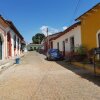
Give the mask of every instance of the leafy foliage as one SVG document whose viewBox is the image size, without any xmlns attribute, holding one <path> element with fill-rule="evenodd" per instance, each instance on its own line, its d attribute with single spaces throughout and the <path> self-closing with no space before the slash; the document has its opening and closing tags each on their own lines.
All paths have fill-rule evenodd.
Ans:
<svg viewBox="0 0 100 100">
<path fill-rule="evenodd" d="M 86 47 L 85 47 L 81 45 L 79 47 L 75 47 L 75 52 L 80 55 L 83 55 L 87 53 L 87 51 Z"/>
<path fill-rule="evenodd" d="M 40 44 L 45 37 L 46 36 L 42 33 L 37 33 L 36 35 L 32 37 L 32 40 L 34 44 Z"/>
</svg>

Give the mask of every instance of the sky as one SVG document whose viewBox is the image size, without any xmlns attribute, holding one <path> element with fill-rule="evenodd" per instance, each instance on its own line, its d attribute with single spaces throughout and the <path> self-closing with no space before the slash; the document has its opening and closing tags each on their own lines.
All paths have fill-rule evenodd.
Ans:
<svg viewBox="0 0 100 100">
<path fill-rule="evenodd" d="M 33 36 L 37 33 L 43 32 L 45 35 L 45 28 L 49 27 L 48 28 L 49 30 L 49 34 L 52 34 L 57 32 L 62 31 L 74 23 L 76 22 L 74 20 L 79 16 L 88 10 L 95 5 L 100 2 L 100 0 L 80 0 L 78 7 L 78 8 L 75 13 L 75 10 L 76 8 L 79 0 L 0 0 L 0 13 L 4 18 L 12 21 L 15 25 L 19 31 L 23 36 L 24 37 L 26 42 L 31 42 L 32 40 L 32 36 Z"/>
</svg>

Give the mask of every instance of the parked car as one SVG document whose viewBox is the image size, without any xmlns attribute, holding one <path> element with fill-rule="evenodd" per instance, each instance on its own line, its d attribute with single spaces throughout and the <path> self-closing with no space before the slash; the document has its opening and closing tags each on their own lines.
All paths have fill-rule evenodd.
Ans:
<svg viewBox="0 0 100 100">
<path fill-rule="evenodd" d="M 45 56 L 47 56 L 47 60 L 63 60 L 64 58 L 64 57 L 58 49 L 50 49 L 47 51 L 47 55 Z"/>
<path fill-rule="evenodd" d="M 39 48 L 40 49 L 35 50 L 39 53 L 42 54 L 44 54 L 44 50 Z"/>
</svg>

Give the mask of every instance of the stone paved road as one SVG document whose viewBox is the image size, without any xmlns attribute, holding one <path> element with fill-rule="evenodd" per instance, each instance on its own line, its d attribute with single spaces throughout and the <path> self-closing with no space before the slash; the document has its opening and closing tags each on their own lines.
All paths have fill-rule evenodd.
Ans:
<svg viewBox="0 0 100 100">
<path fill-rule="evenodd" d="M 81 70 L 72 66 L 67 66 L 66 63 L 49 61 L 46 61 L 44 56 L 39 54 L 35 52 L 30 52 L 23 58 L 21 63 L 20 65 L 16 65 L 11 67 L 2 73 L 0 75 L 0 100 L 100 100 L 100 77 L 95 77 L 91 74 L 83 70 Z"/>
</svg>

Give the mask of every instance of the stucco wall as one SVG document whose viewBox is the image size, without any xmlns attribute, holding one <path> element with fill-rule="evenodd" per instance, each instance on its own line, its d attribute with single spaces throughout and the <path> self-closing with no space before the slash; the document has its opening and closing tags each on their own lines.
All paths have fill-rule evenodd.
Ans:
<svg viewBox="0 0 100 100">
<path fill-rule="evenodd" d="M 20 50 L 21 44 L 20 40 L 21 42 L 21 40 L 19 36 L 12 30 L 14 29 L 11 29 L 0 17 L 0 36 L 2 40 L 2 60 L 7 59 L 15 56 L 14 49 L 14 35 L 16 34 L 17 35 L 16 44 L 17 44 L 16 47 L 16 54 L 19 55 L 21 54 Z M 9 57 L 8 51 L 7 40 L 7 33 L 10 33 L 11 39 L 11 46 L 10 44 L 11 50 L 11 57 Z M 17 40 L 19 37 L 19 51 L 18 49 L 18 45 Z"/>
<path fill-rule="evenodd" d="M 96 35 L 97 33 L 100 29 L 100 6 L 99 9 L 96 11 L 91 11 L 90 14 L 91 15 L 85 16 L 85 19 L 82 19 L 82 44 L 87 47 L 89 48 L 87 49 L 91 49 L 97 47 L 97 36 Z"/>
<path fill-rule="evenodd" d="M 70 37 L 74 36 L 75 47 L 79 46 L 80 44 L 81 46 L 81 26 L 78 26 L 76 27 L 67 33 L 60 37 L 55 40 L 53 40 L 53 48 L 57 49 L 57 42 L 59 42 L 59 50 L 62 51 L 63 51 L 63 46 L 62 42 L 66 40 L 67 38 L 68 40 L 69 41 L 65 42 L 65 50 L 69 52 L 70 50 Z"/>
<path fill-rule="evenodd" d="M 11 38 L 11 57 L 14 57 L 16 54 L 19 55 L 21 54 L 20 49 L 21 42 L 18 43 L 20 43 L 19 46 L 19 51 L 17 47 L 18 45 L 17 41 L 18 37 L 20 41 L 20 39 L 16 34 L 12 29 L 8 27 L 6 30 L 6 35 L 9 31 L 10 32 Z M 14 36 L 16 35 L 16 50 L 14 52 Z M 6 37 L 6 41 L 5 39 L 6 45 L 6 49 L 7 49 L 8 49 L 7 46 L 7 34 Z M 7 58 L 8 57 L 8 53 L 7 50 L 6 51 L 7 56 L 6 54 Z"/>
</svg>

